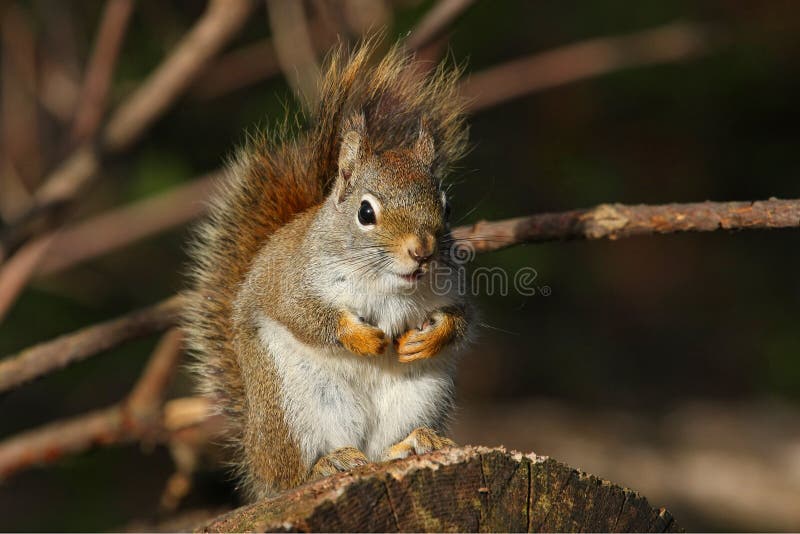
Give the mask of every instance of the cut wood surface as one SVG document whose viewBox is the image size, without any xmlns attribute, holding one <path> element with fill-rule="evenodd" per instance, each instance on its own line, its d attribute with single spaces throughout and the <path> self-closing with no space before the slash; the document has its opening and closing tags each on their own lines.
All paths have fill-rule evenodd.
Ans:
<svg viewBox="0 0 800 534">
<path fill-rule="evenodd" d="M 583 473 L 549 458 L 491 448 L 467 446 L 445 450 L 384 464 L 372 464 L 351 472 L 339 474 L 229 512 L 199 527 L 204 532 L 268 531 L 483 532 L 577 532 L 598 531 L 621 532 L 671 532 L 681 530 L 666 509 L 653 509 L 645 498 L 632 491 Z"/>
</svg>

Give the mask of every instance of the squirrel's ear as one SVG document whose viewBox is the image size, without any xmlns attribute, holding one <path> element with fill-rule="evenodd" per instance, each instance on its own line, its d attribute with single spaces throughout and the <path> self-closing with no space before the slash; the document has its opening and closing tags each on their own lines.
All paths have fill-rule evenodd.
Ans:
<svg viewBox="0 0 800 534">
<path fill-rule="evenodd" d="M 352 175 L 355 170 L 356 163 L 360 159 L 363 152 L 366 148 L 364 139 L 360 127 L 346 131 L 342 137 L 338 161 L 338 174 L 334 188 L 337 199 L 341 202 L 345 197 L 350 188 Z"/>
<path fill-rule="evenodd" d="M 342 138 L 338 162 L 338 174 L 334 188 L 337 199 L 340 203 L 344 199 L 350 187 L 352 174 L 354 171 L 356 163 L 359 159 L 363 144 L 362 137 L 357 131 L 352 130 L 345 133 Z"/>
<path fill-rule="evenodd" d="M 342 178 L 349 180 L 359 156 L 362 143 L 362 138 L 359 132 L 352 130 L 345 133 L 342 138 L 338 163 L 339 173 Z"/>
<path fill-rule="evenodd" d="M 423 124 L 420 129 L 418 138 L 415 144 L 414 152 L 418 160 L 426 167 L 430 167 L 435 157 L 435 151 L 434 142 L 432 137 Z"/>
</svg>

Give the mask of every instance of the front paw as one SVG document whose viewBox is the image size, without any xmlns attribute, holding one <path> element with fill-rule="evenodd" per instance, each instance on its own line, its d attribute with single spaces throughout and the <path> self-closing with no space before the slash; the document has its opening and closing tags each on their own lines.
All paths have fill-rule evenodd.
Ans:
<svg viewBox="0 0 800 534">
<path fill-rule="evenodd" d="M 346 312 L 340 316 L 338 325 L 337 336 L 341 344 L 350 351 L 356 354 L 365 356 L 378 355 L 383 353 L 388 345 L 389 341 L 382 330 L 365 322 L 353 314 Z"/>
<path fill-rule="evenodd" d="M 420 329 L 411 329 L 400 336 L 396 341 L 396 348 L 400 362 L 406 363 L 421 359 L 431 358 L 437 354 L 453 339 L 454 331 L 451 318 L 443 313 L 435 313 L 424 323 Z"/>
</svg>

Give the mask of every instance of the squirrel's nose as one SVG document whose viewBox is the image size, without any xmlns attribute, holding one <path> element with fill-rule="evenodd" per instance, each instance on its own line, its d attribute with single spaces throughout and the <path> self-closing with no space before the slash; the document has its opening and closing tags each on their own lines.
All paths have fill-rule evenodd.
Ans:
<svg viewBox="0 0 800 534">
<path fill-rule="evenodd" d="M 424 240 L 415 240 L 416 242 L 411 244 L 408 250 L 409 255 L 416 261 L 420 263 L 427 262 L 433 256 L 435 243 L 432 236 L 425 236 Z"/>
<path fill-rule="evenodd" d="M 428 261 L 433 254 L 432 250 L 418 246 L 413 249 L 409 249 L 409 253 L 412 258 L 420 263 Z"/>
</svg>

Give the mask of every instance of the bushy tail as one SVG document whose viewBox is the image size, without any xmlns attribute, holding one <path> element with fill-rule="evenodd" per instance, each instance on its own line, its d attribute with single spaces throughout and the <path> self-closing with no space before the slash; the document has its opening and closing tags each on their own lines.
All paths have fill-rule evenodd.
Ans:
<svg viewBox="0 0 800 534">
<path fill-rule="evenodd" d="M 364 113 L 371 147 L 376 151 L 413 145 L 422 122 L 434 138 L 437 156 L 433 166 L 435 174 L 442 176 L 451 164 L 462 156 L 466 148 L 467 134 L 456 86 L 459 72 L 440 67 L 430 76 L 422 76 L 414 67 L 412 58 L 396 45 L 377 65 L 370 66 L 369 59 L 376 46 L 369 42 L 350 53 L 340 48 L 331 54 L 322 84 L 319 110 L 311 118 L 308 133 L 293 137 L 287 126 L 249 140 L 232 159 L 211 200 L 207 218 L 197 227 L 191 249 L 192 265 L 190 275 L 192 288 L 187 294 L 188 304 L 184 318 L 188 349 L 194 354 L 202 393 L 208 396 L 217 410 L 226 415 L 234 437 L 240 434 L 244 420 L 245 398 L 238 362 L 232 346 L 231 311 L 238 288 L 249 270 L 251 262 L 267 238 L 295 216 L 322 201 L 329 182 L 335 176 L 342 124 L 354 114 Z"/>
</svg>

